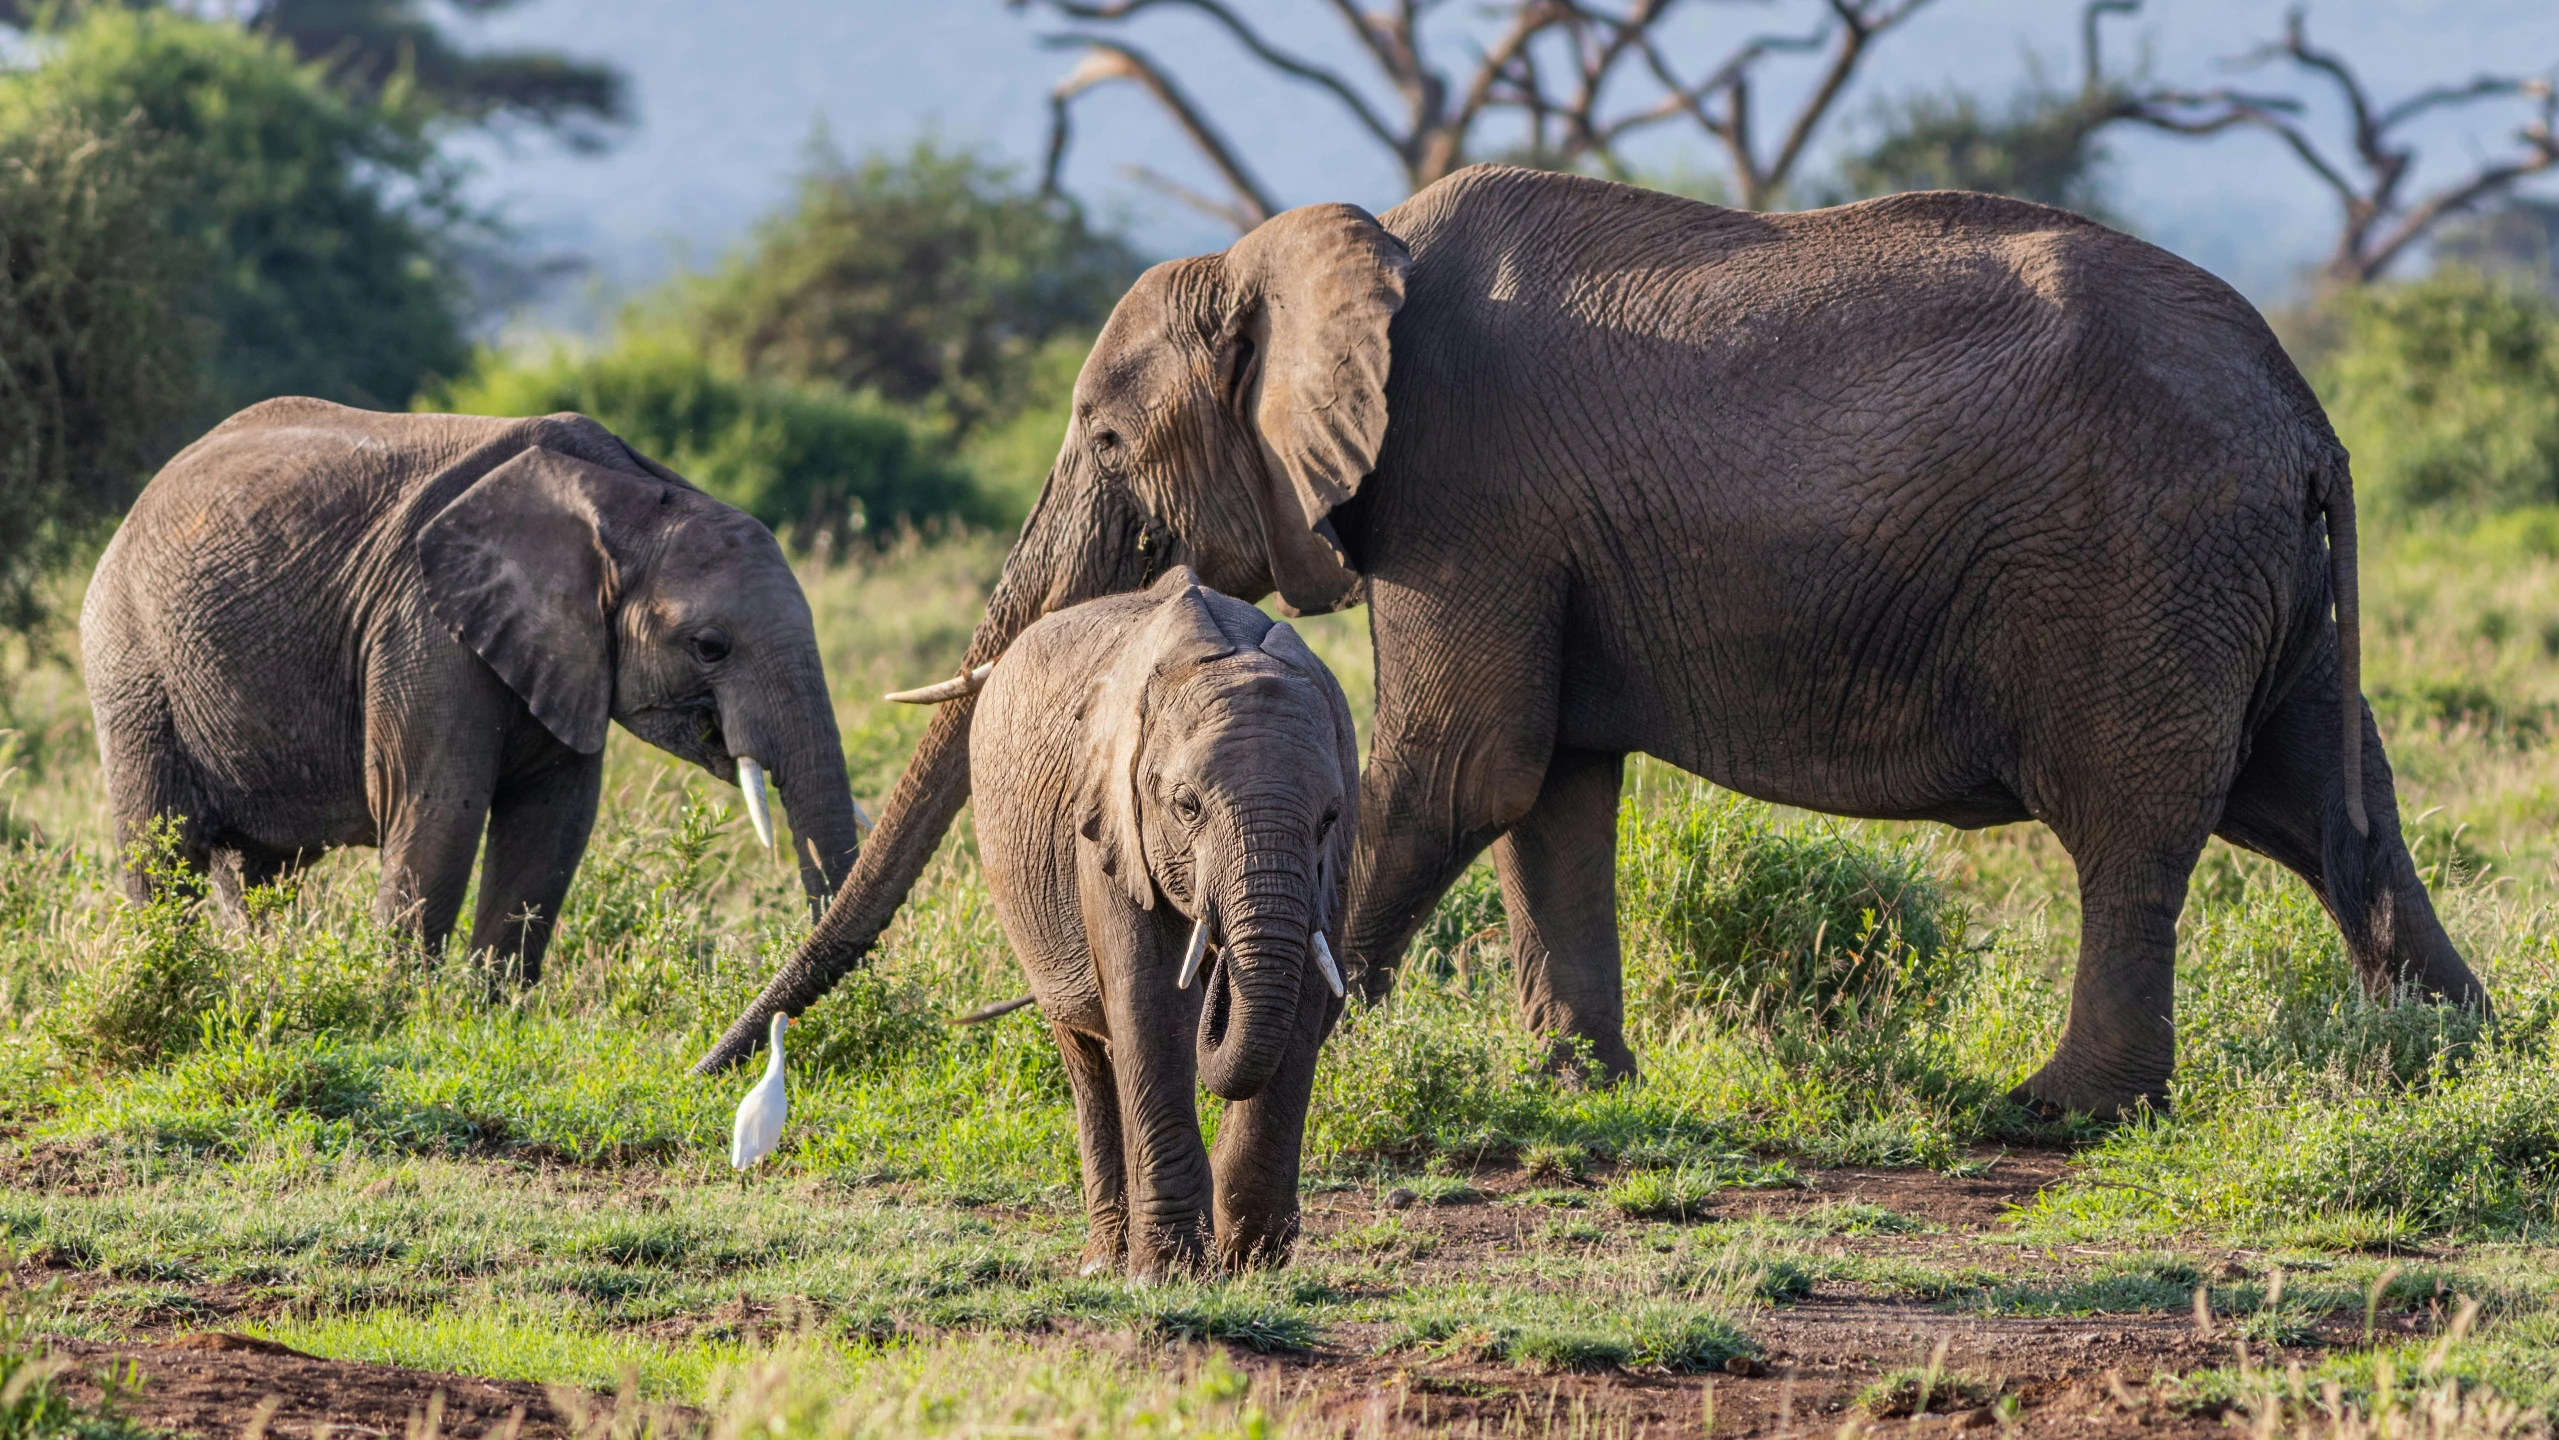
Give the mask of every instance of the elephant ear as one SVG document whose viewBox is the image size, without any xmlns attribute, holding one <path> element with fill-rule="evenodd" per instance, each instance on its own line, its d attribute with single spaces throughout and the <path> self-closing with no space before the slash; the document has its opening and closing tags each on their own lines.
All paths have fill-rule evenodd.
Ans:
<svg viewBox="0 0 2559 1440">
<path fill-rule="evenodd" d="M 1339 776 L 1346 808 L 1328 838 L 1323 859 L 1325 884 L 1319 894 L 1318 928 L 1329 920 L 1332 907 L 1347 877 L 1355 843 L 1360 773 L 1358 742 L 1347 699 L 1334 674 L 1312 652 L 1294 628 L 1283 622 L 1274 624 L 1259 643 L 1263 652 L 1307 676 L 1323 695 L 1332 727 Z"/>
<path fill-rule="evenodd" d="M 1252 347 L 1245 392 L 1236 399 L 1260 441 L 1264 472 L 1252 482 L 1274 583 L 1289 614 L 1324 613 L 1351 602 L 1360 577 L 1352 568 L 1327 516 L 1353 495 L 1376 464 L 1388 424 L 1385 389 L 1389 368 L 1389 323 L 1404 301 L 1409 258 L 1404 245 L 1357 206 L 1329 203 L 1285 211 L 1241 238 L 1225 253 L 1224 264 L 1238 304 L 1235 342 Z"/>
<path fill-rule="evenodd" d="M 584 755 L 600 751 L 606 739 L 613 684 L 609 612 L 618 582 L 615 537 L 631 533 L 658 503 L 665 484 L 603 467 L 537 446 L 492 469 L 425 524 L 416 542 L 428 602 L 435 615 L 492 668 L 557 738 Z"/>
<path fill-rule="evenodd" d="M 1134 624 L 1088 710 L 1077 824 L 1081 835 L 1099 846 L 1101 867 L 1119 882 L 1132 902 L 1142 909 L 1153 909 L 1157 889 L 1146 858 L 1141 788 L 1148 724 L 1154 708 L 1154 691 L 1161 678 L 1233 652 L 1235 647 L 1218 627 L 1193 570 L 1177 565 L 1146 592 L 1159 601 L 1152 612 Z"/>
</svg>

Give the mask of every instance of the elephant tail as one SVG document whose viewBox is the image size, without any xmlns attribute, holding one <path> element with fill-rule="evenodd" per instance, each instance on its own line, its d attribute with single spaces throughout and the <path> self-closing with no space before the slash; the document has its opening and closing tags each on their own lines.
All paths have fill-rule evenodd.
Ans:
<svg viewBox="0 0 2559 1440">
<path fill-rule="evenodd" d="M 2357 534 L 2352 481 L 2342 456 L 2329 471 L 2320 497 L 2328 531 L 2331 588 L 2334 598 L 2340 696 L 2342 774 L 2347 814 L 2358 837 L 2370 837 L 2362 780 L 2363 700 L 2360 678 L 2360 630 Z"/>
</svg>

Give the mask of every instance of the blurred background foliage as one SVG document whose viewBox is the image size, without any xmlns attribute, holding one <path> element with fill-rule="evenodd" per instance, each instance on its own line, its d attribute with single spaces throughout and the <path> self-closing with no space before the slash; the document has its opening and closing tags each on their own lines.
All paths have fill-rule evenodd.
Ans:
<svg viewBox="0 0 2559 1440">
<path fill-rule="evenodd" d="M 817 144 L 792 206 L 769 218 L 709 272 L 680 276 L 630 302 L 601 343 L 532 351 L 485 350 L 457 383 L 429 388 L 419 404 L 489 415 L 585 411 L 806 550 L 938 523 L 1008 528 L 1026 514 L 1061 438 L 1074 375 L 1098 328 L 1139 267 L 1123 239 L 1093 230 L 1070 202 L 1036 194 L 1016 171 L 924 140 L 902 155 L 849 162 Z"/>
<path fill-rule="evenodd" d="M 616 319 L 595 336 L 513 334 L 499 322 L 556 268 L 463 198 L 466 173 L 447 142 L 467 130 L 530 131 L 583 151 L 609 145 L 633 115 L 625 81 L 609 67 L 550 52 L 468 49 L 445 29 L 522 0 L 267 0 L 210 13 L 189 5 L 0 2 L 0 21 L 25 31 L 0 97 L 0 628 L 28 633 L 53 570 L 74 567 L 158 462 L 227 413 L 274 394 L 304 393 L 367 407 L 589 413 L 774 528 L 801 554 L 842 555 L 916 531 L 1008 529 L 1029 509 L 1061 439 L 1076 370 L 1110 308 L 1148 258 L 1043 178 L 929 136 L 900 148 L 848 156 L 818 136 L 792 197 L 710 264 L 623 299 Z M 2559 505 L 2559 282 L 2552 277 L 2559 202 L 2507 185 L 2445 215 L 2428 234 L 2433 269 L 2403 281 L 2348 283 L 2338 263 L 2272 317 L 2328 401 L 2375 514 L 2452 528 L 2520 507 Z M 2124 124 L 2221 130 L 2245 120 L 2099 62 L 2096 22 L 2122 5 L 2091 9 L 2076 72 L 2039 66 L 2007 96 L 1873 87 L 1824 158 L 1674 167 L 1650 182 L 1703 197 L 1793 204 L 1941 187 L 1987 189 L 2139 226 L 2113 203 L 2108 135 Z M 1524 162 L 1618 173 L 1617 157 L 1550 142 L 1501 152 Z"/>
</svg>

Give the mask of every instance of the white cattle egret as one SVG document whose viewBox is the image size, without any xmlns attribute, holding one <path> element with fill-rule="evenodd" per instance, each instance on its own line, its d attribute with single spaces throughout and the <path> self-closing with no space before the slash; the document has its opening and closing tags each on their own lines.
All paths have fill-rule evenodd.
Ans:
<svg viewBox="0 0 2559 1440">
<path fill-rule="evenodd" d="M 769 1058 L 765 1073 L 739 1104 L 735 1118 L 730 1159 L 733 1169 L 742 1171 L 769 1155 L 778 1145 L 788 1110 L 784 1076 L 784 1034 L 792 1020 L 779 1012 L 772 1017 L 769 1041 Z"/>
<path fill-rule="evenodd" d="M 761 845 L 769 850 L 774 846 L 774 830 L 766 793 L 767 777 L 761 763 L 749 756 L 737 756 L 736 761 L 738 783 L 742 791 L 751 825 Z"/>
</svg>

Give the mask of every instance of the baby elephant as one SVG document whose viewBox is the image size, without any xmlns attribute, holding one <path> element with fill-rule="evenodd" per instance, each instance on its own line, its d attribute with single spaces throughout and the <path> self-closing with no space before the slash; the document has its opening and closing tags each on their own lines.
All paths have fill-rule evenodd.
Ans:
<svg viewBox="0 0 2559 1440">
<path fill-rule="evenodd" d="M 1318 1049 L 1341 1010 L 1341 980 L 1330 951 L 1344 908 L 1359 773 L 1354 732 L 1341 688 L 1291 628 L 1175 569 L 1146 592 L 1099 599 L 1045 617 L 1016 638 L 978 696 L 970 752 L 981 854 L 997 911 L 1063 1054 L 1077 1106 L 1088 1230 L 1086 1273 L 1121 1266 L 1146 1279 L 1201 1264 L 1210 1245 L 1227 1269 L 1284 1261 L 1297 1234 L 1300 1149 Z M 1212 1158 L 1204 1148 L 1194 1101 L 1195 1082 L 1228 1100 Z"/>
</svg>

